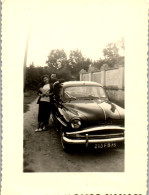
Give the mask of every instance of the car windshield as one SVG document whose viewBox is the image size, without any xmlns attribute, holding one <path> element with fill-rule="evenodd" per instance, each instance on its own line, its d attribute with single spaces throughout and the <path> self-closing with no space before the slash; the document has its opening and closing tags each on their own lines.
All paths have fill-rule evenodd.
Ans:
<svg viewBox="0 0 149 195">
<path fill-rule="evenodd" d="M 67 99 L 81 99 L 79 98 L 84 99 L 82 98 L 86 99 L 97 98 L 97 99 L 101 98 L 99 99 L 105 98 L 103 99 L 107 98 L 106 94 L 103 88 L 99 86 L 72 86 L 74 87 L 69 87 L 65 88 L 64 93 L 64 98 Z"/>
</svg>

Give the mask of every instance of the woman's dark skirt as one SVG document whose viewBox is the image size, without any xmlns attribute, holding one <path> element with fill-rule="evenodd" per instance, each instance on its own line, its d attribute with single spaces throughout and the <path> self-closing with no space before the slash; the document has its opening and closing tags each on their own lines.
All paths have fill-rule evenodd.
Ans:
<svg viewBox="0 0 149 195">
<path fill-rule="evenodd" d="M 40 101 L 39 104 L 38 118 L 38 122 L 41 122 L 45 124 L 46 125 L 48 125 L 49 121 L 49 119 L 51 111 L 51 103 L 49 102 Z"/>
</svg>

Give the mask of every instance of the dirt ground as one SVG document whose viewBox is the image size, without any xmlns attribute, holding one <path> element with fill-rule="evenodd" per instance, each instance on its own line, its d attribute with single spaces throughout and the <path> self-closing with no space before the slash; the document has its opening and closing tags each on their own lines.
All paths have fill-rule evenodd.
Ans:
<svg viewBox="0 0 149 195">
<path fill-rule="evenodd" d="M 61 146 L 60 142 L 60 138 L 54 127 L 50 121 L 50 123 L 48 131 L 42 132 L 37 132 L 33 131 L 37 128 L 37 115 L 38 109 L 37 98 L 29 105 L 29 109 L 24 115 L 24 141 L 23 139 L 24 145 L 24 172 L 124 172 L 124 149 L 112 149 L 97 151 L 99 150 L 91 150 L 82 148 L 78 148 L 74 153 L 70 154 L 64 152 Z"/>
<path fill-rule="evenodd" d="M 28 111 L 29 109 L 29 104 L 34 101 L 37 97 L 37 91 L 29 90 L 28 90 L 24 92 L 24 113 Z"/>
</svg>

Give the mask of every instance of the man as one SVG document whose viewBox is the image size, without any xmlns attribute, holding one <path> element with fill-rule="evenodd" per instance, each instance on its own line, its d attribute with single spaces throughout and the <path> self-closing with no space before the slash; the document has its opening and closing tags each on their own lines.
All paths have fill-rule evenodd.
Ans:
<svg viewBox="0 0 149 195">
<path fill-rule="evenodd" d="M 56 73 L 52 73 L 50 79 L 52 87 L 52 91 L 53 95 L 51 99 L 51 102 L 53 102 L 53 104 L 51 104 L 52 112 L 55 116 L 55 114 L 56 112 L 54 104 L 57 104 L 59 101 L 59 95 L 60 83 L 64 82 L 64 79 L 57 79 L 57 77 Z"/>
<path fill-rule="evenodd" d="M 51 76 L 51 82 L 53 86 L 53 91 L 54 95 L 58 96 L 57 95 L 59 87 L 59 84 L 65 81 L 63 80 L 65 79 L 57 79 L 57 74 L 56 73 L 52 73 Z"/>
</svg>

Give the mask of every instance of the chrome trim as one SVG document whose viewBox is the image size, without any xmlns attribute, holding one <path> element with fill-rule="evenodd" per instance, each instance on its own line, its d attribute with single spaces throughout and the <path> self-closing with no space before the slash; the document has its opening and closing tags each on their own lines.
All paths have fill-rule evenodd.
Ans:
<svg viewBox="0 0 149 195">
<path fill-rule="evenodd" d="M 103 143 L 116 142 L 120 142 L 124 141 L 124 137 L 118 138 L 103 139 L 93 140 L 89 140 L 89 138 L 86 143 L 86 138 L 85 140 L 76 140 L 70 139 L 64 136 L 62 137 L 63 141 L 64 142 L 70 144 L 86 144 L 87 143 L 87 145 L 90 143 Z"/>
<path fill-rule="evenodd" d="M 81 123 L 81 119 L 80 118 L 75 116 L 76 117 L 72 117 L 70 121 L 70 123 L 74 120 L 79 120 Z"/>
<path fill-rule="evenodd" d="M 119 133 L 115 134 L 103 134 L 99 135 L 101 134 L 97 135 L 88 135 L 89 138 L 104 137 L 111 136 L 122 136 L 125 134 L 123 133 Z M 76 138 L 85 138 L 86 134 L 85 135 L 77 134 L 76 133 Z M 75 134 L 71 135 L 69 135 L 67 134 L 68 137 L 75 137 Z"/>
<path fill-rule="evenodd" d="M 93 131 L 98 131 L 102 130 L 100 131 L 105 130 L 124 130 L 124 127 L 116 126 L 108 125 L 110 126 L 99 126 L 91 128 L 85 129 L 85 130 L 70 132 L 66 132 L 66 135 L 70 136 L 68 135 L 70 135 L 82 133 L 87 133 Z"/>
</svg>

